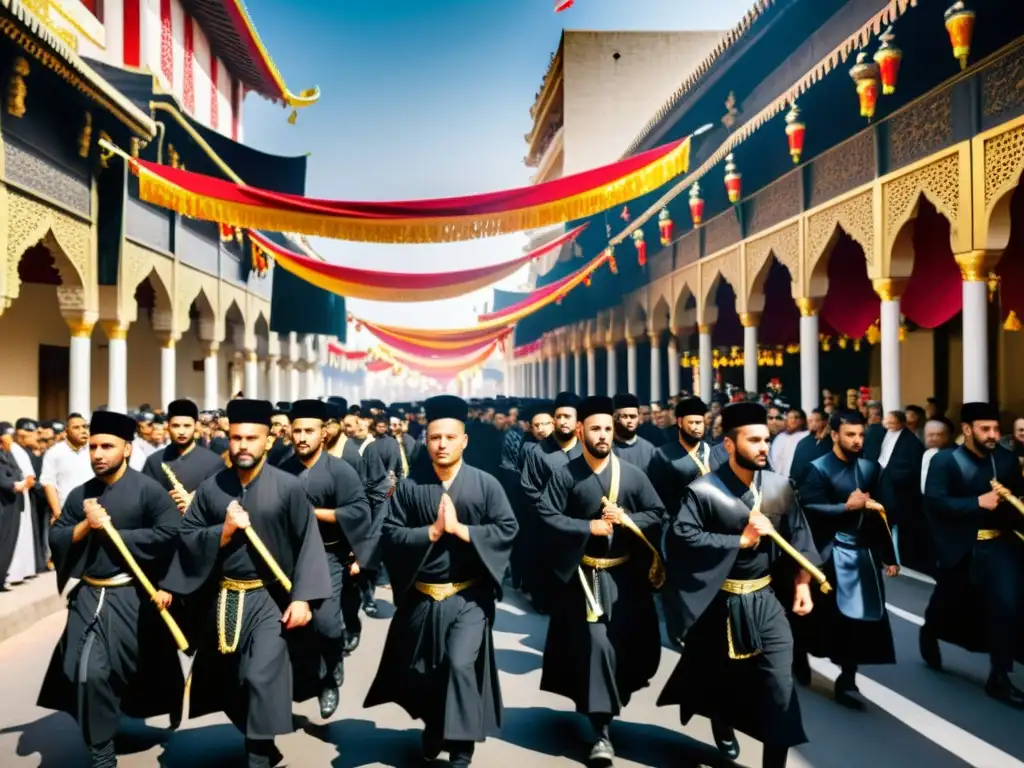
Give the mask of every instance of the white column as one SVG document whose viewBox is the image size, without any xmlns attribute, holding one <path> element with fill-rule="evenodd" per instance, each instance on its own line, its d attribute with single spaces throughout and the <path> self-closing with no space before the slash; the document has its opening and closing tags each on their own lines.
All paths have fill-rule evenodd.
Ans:
<svg viewBox="0 0 1024 768">
<path fill-rule="evenodd" d="M 543 368 L 543 360 L 540 357 L 533 362 L 534 398 L 544 398 Z"/>
<path fill-rule="evenodd" d="M 650 344 L 650 375 L 651 379 L 650 392 L 650 402 L 657 402 L 661 400 L 661 366 L 660 343 L 660 335 L 655 333 L 649 334 Z"/>
<path fill-rule="evenodd" d="M 713 358 L 712 335 L 712 325 L 700 325 L 698 329 L 699 333 L 699 395 L 706 403 L 710 403 L 713 392 L 714 369 L 712 363 Z"/>
<path fill-rule="evenodd" d="M 667 345 L 667 356 L 669 387 L 669 391 L 668 395 L 671 397 L 678 395 L 680 388 L 680 370 L 681 368 L 675 331 L 673 331 L 668 340 Z"/>
<path fill-rule="evenodd" d="M 281 392 L 280 361 L 279 357 L 275 355 L 268 356 L 268 398 L 273 404 L 281 400 Z"/>
<path fill-rule="evenodd" d="M 743 337 L 744 372 L 743 379 L 745 392 L 758 392 L 758 326 L 760 318 L 760 313 L 740 313 L 740 320 L 744 330 Z"/>
<path fill-rule="evenodd" d="M 219 362 L 219 342 L 204 342 L 204 410 L 214 410 L 219 408 L 224 404 L 220 403 L 218 374 Z"/>
<path fill-rule="evenodd" d="M 79 413 L 87 419 L 91 416 L 91 353 L 92 349 L 91 336 L 94 325 L 93 321 L 65 319 L 70 329 L 69 360 L 69 413 Z"/>
<path fill-rule="evenodd" d="M 962 291 L 963 382 L 963 402 L 989 402 L 988 321 L 988 297 L 986 279 L 989 266 L 994 266 L 995 255 L 984 251 L 975 251 L 965 254 L 958 254 L 956 258 L 963 278 Z"/>
<path fill-rule="evenodd" d="M 906 281 L 895 279 L 876 279 L 873 284 L 880 298 L 881 383 L 881 395 L 884 412 L 902 410 L 901 385 L 901 356 L 899 342 L 900 316 L 900 297 Z"/>
<path fill-rule="evenodd" d="M 801 314 L 799 325 L 801 408 L 808 412 L 820 405 L 819 362 L 819 334 L 818 301 L 814 299 L 802 298 L 796 300 Z"/>
<path fill-rule="evenodd" d="M 296 363 L 293 360 L 289 372 L 289 401 L 294 401 L 302 398 L 300 387 L 300 371 Z"/>
<path fill-rule="evenodd" d="M 170 402 L 176 399 L 176 340 L 173 336 L 162 340 L 160 366 L 161 364 L 160 380 L 161 384 L 160 389 L 160 403 L 162 408 L 166 409 Z"/>
<path fill-rule="evenodd" d="M 311 399 L 315 399 L 319 397 L 320 393 L 318 387 L 318 372 L 316 366 L 310 364 L 305 371 L 305 397 Z"/>
<path fill-rule="evenodd" d="M 607 391 L 607 396 L 612 397 L 617 393 L 617 364 L 616 347 L 614 343 L 610 343 L 606 345 L 606 369 Z"/>
<path fill-rule="evenodd" d="M 120 413 L 127 413 L 128 408 L 127 397 L 127 340 L 128 325 L 115 321 L 102 321 L 101 325 L 108 340 L 108 385 L 107 406 L 109 410 Z"/>
<path fill-rule="evenodd" d="M 260 396 L 258 382 L 259 376 L 258 359 L 256 351 L 246 350 L 244 354 L 244 382 L 242 388 L 247 399 L 258 399 Z"/>
<path fill-rule="evenodd" d="M 564 391 L 569 390 L 569 351 L 563 350 L 560 355 L 559 360 L 559 391 Z"/>
<path fill-rule="evenodd" d="M 636 339 L 627 337 L 626 341 L 627 353 L 627 387 L 628 393 L 636 395 L 637 390 L 637 360 Z"/>
<path fill-rule="evenodd" d="M 586 349 L 586 357 L 587 385 L 586 392 L 579 392 L 580 395 L 586 394 L 592 396 L 597 394 L 596 357 L 596 349 L 588 342 Z"/>
<path fill-rule="evenodd" d="M 574 353 L 574 376 L 573 389 L 578 396 L 582 397 L 585 391 L 582 385 L 583 381 L 583 349 L 576 349 Z"/>
</svg>

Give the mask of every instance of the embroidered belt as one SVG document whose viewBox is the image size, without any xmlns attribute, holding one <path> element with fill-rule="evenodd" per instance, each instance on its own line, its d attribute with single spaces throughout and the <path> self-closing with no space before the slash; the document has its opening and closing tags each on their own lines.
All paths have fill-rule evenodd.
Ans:
<svg viewBox="0 0 1024 768">
<path fill-rule="evenodd" d="M 1004 531 L 997 529 L 980 529 L 977 534 L 977 541 L 989 541 L 1001 537 L 1004 533 Z"/>
<path fill-rule="evenodd" d="M 763 589 L 771 584 L 772 579 L 770 575 L 758 579 L 750 580 L 746 580 L 726 579 L 720 590 L 737 595 L 749 594 Z"/>
<path fill-rule="evenodd" d="M 239 580 L 228 578 L 222 578 L 220 582 L 220 589 L 217 608 L 218 650 L 223 654 L 233 653 L 237 650 L 240 640 L 244 606 L 244 599 L 246 592 L 256 590 L 264 587 L 265 583 L 261 579 Z M 229 603 L 233 603 L 231 620 L 232 628 L 232 640 L 228 644 L 227 637 L 227 631 Z"/>
<path fill-rule="evenodd" d="M 598 570 L 605 570 L 613 568 L 625 563 L 631 558 L 628 554 L 623 556 L 614 558 L 598 558 L 584 555 L 581 562 L 586 566 Z"/>
<path fill-rule="evenodd" d="M 478 579 L 471 579 L 463 582 L 447 583 L 434 583 L 416 582 L 414 586 L 416 590 L 429 597 L 436 602 L 440 602 L 456 595 L 477 583 Z"/>
<path fill-rule="evenodd" d="M 107 578 L 95 578 L 88 576 L 83 576 L 82 581 L 89 586 L 97 588 L 110 588 L 127 586 L 133 582 L 133 577 L 128 574 L 121 573 Z"/>
</svg>

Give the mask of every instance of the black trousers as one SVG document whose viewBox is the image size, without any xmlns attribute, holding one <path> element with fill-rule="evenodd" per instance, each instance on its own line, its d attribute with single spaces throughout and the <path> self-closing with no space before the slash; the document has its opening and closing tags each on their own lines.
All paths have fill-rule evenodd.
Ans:
<svg viewBox="0 0 1024 768">
<path fill-rule="evenodd" d="M 362 622 L 360 616 L 360 611 L 363 602 L 367 595 L 373 596 L 378 576 L 376 571 L 361 570 L 356 576 L 350 575 L 346 566 L 343 578 L 340 596 L 341 612 L 345 630 L 350 635 L 362 633 Z"/>
<path fill-rule="evenodd" d="M 321 679 L 325 684 L 332 681 L 335 668 L 342 662 L 345 636 L 345 624 L 342 613 L 342 603 L 343 587 L 347 570 L 344 558 L 329 548 L 326 553 L 331 579 L 331 597 L 323 601 L 313 614 L 312 624 L 317 637 L 317 645 L 320 651 L 322 664 L 320 670 Z"/>
</svg>

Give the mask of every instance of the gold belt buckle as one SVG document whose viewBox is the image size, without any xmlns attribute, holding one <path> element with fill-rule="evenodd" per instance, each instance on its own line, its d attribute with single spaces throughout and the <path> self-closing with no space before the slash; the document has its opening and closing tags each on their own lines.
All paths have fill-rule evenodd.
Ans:
<svg viewBox="0 0 1024 768">
<path fill-rule="evenodd" d="M 977 534 L 977 541 L 989 541 L 1001 537 L 1004 532 L 998 529 L 980 529 Z"/>
<path fill-rule="evenodd" d="M 259 579 L 247 580 L 239 580 L 227 578 L 223 578 L 220 583 L 221 589 L 234 592 L 246 592 L 261 588 L 265 586 L 263 581 Z"/>
<path fill-rule="evenodd" d="M 727 579 L 722 585 L 721 590 L 729 593 L 738 595 L 749 594 L 763 589 L 771 584 L 771 576 L 766 576 L 759 579 L 751 580 L 747 580 Z"/>
<path fill-rule="evenodd" d="M 628 554 L 623 556 L 614 558 L 598 558 L 585 555 L 582 558 L 582 564 L 595 570 L 607 570 L 623 564 L 629 560 L 630 556 Z"/>
<path fill-rule="evenodd" d="M 132 583 L 133 578 L 130 574 L 121 573 L 107 578 L 95 578 L 87 576 L 82 576 L 82 581 L 89 586 L 97 588 L 110 588 L 126 586 Z"/>
<path fill-rule="evenodd" d="M 436 602 L 440 602 L 453 596 L 473 585 L 477 582 L 477 578 L 462 582 L 447 583 L 438 584 L 421 582 L 415 582 L 415 588 L 421 593 L 429 597 Z"/>
</svg>

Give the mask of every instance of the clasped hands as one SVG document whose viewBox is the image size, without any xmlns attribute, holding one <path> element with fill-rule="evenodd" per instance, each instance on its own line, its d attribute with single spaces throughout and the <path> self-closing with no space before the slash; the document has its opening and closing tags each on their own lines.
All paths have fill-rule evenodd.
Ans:
<svg viewBox="0 0 1024 768">
<path fill-rule="evenodd" d="M 590 532 L 592 536 L 607 537 L 612 536 L 615 525 L 623 525 L 625 514 L 624 510 L 616 504 L 610 501 L 606 498 L 602 498 L 602 514 L 601 518 L 590 521 Z"/>
<path fill-rule="evenodd" d="M 92 529 L 97 530 L 103 527 L 104 522 L 109 521 L 109 515 L 103 506 L 99 504 L 98 500 L 94 498 L 85 499 L 83 506 L 88 526 Z"/>
<path fill-rule="evenodd" d="M 456 509 L 448 493 L 442 493 L 437 519 L 428 529 L 429 538 L 431 542 L 436 542 L 445 534 L 453 535 L 467 542 L 469 541 L 469 528 L 458 520 Z"/>
</svg>

